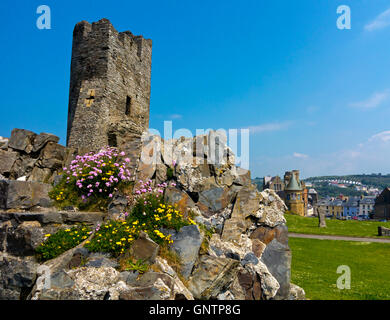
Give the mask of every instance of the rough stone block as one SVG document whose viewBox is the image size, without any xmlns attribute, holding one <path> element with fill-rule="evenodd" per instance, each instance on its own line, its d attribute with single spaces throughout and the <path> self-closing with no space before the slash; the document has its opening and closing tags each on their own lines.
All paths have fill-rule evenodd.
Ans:
<svg viewBox="0 0 390 320">
<path fill-rule="evenodd" d="M 189 195 L 185 192 L 176 188 L 170 187 L 168 187 L 165 191 L 164 196 L 164 200 L 169 203 L 172 204 L 176 204 L 178 209 L 181 213 L 186 214 L 190 209 L 195 207 L 195 203 L 194 202 Z"/>
<path fill-rule="evenodd" d="M 179 256 L 181 260 L 181 273 L 183 277 L 188 278 L 192 271 L 195 262 L 198 256 L 199 251 L 203 238 L 197 225 L 189 225 L 181 228 L 179 232 L 175 232 L 171 233 L 171 239 L 174 241 L 171 247 Z"/>
<path fill-rule="evenodd" d="M 67 152 L 65 147 L 54 142 L 48 142 L 44 148 L 42 150 L 40 156 L 39 165 L 44 168 L 48 168 L 54 170 L 62 168 L 63 165 L 67 157 Z"/>
<path fill-rule="evenodd" d="M 7 253 L 17 256 L 29 256 L 34 255 L 35 249 L 39 244 L 43 242 L 44 238 L 44 232 L 39 222 L 35 221 L 26 221 L 17 226 L 17 227 L 7 231 L 7 238 L 6 242 L 7 244 L 6 249 Z"/>
<path fill-rule="evenodd" d="M 143 232 L 141 232 L 139 237 L 133 244 L 130 249 L 130 253 L 135 259 L 140 260 L 138 259 L 145 261 L 149 263 L 154 263 L 158 253 L 159 247 L 158 243 L 157 245 L 153 240 L 151 240 L 147 234 Z"/>
<path fill-rule="evenodd" d="M 36 277 L 36 271 L 38 264 L 33 261 L 29 259 L 20 259 L 12 256 L 3 257 L 0 261 L 0 300 L 17 300 L 27 298 L 24 295 L 34 284 Z"/>
<path fill-rule="evenodd" d="M 230 188 L 213 188 L 211 189 L 205 190 L 199 193 L 199 199 L 197 205 L 202 212 L 207 216 L 210 216 L 221 211 L 227 207 L 232 201 L 235 195 Z"/>
<path fill-rule="evenodd" d="M 51 203 L 51 199 L 49 198 L 48 193 L 52 187 L 50 185 L 36 182 L 22 181 L 15 181 L 9 180 L 7 183 L 6 200 L 5 209 L 30 209 L 37 206 L 44 207 L 49 207 Z M 0 195 L 0 199 L 4 197 Z"/>
<path fill-rule="evenodd" d="M 261 257 L 261 261 L 266 265 L 269 271 L 276 279 L 279 283 L 280 287 L 274 299 L 287 299 L 289 295 L 290 291 L 291 265 L 291 252 L 288 246 L 279 242 L 274 238 L 266 247 Z"/>
<path fill-rule="evenodd" d="M 63 222 L 66 223 L 74 223 L 78 222 L 79 223 L 94 224 L 98 222 L 102 222 L 107 213 L 102 212 L 61 212 Z"/>
<path fill-rule="evenodd" d="M 8 174 L 10 173 L 13 166 L 18 157 L 18 153 L 17 152 L 7 151 L 0 150 L 0 174 Z"/>
<path fill-rule="evenodd" d="M 32 171 L 28 179 L 28 181 L 44 182 L 48 182 L 48 181 L 52 175 L 52 171 L 48 168 L 42 168 L 35 166 L 32 170 Z"/>
<path fill-rule="evenodd" d="M 40 133 L 40 134 L 36 136 L 33 142 L 33 147 L 32 151 L 35 152 L 36 152 L 42 149 L 46 144 L 46 143 L 51 142 L 58 143 L 59 141 L 59 137 L 55 136 L 55 135 L 47 133 Z"/>
<path fill-rule="evenodd" d="M 195 299 L 205 299 L 216 298 L 223 288 L 227 288 L 236 276 L 238 270 L 239 262 L 228 258 L 222 258 L 203 255 L 200 260 L 189 280 L 188 287 Z"/>
<path fill-rule="evenodd" d="M 36 136 L 36 134 L 35 133 L 28 130 L 20 129 L 16 128 L 12 130 L 10 139 L 8 145 L 11 148 L 15 150 L 23 151 L 27 153 L 30 153 L 33 149 L 33 142 Z"/>
</svg>

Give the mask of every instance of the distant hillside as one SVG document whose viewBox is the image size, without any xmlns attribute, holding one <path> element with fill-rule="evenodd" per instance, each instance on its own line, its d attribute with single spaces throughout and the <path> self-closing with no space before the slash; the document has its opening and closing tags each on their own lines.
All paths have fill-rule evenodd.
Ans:
<svg viewBox="0 0 390 320">
<path fill-rule="evenodd" d="M 334 176 L 323 176 L 311 177 L 303 180 L 306 182 L 312 182 L 320 180 L 328 180 L 326 179 L 333 180 L 344 180 L 360 182 L 364 185 L 366 186 L 370 186 L 375 187 L 381 189 L 383 189 L 389 186 L 390 186 L 390 174 L 385 175 L 377 174 L 358 174 L 354 175 Z"/>
</svg>

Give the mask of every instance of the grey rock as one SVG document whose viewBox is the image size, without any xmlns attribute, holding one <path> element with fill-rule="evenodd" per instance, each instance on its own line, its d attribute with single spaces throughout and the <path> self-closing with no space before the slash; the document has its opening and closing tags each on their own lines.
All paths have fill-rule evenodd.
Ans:
<svg viewBox="0 0 390 320">
<path fill-rule="evenodd" d="M 39 214 L 39 216 L 38 221 L 43 224 L 48 224 L 53 223 L 60 224 L 63 222 L 61 213 L 53 211 L 51 212 L 44 212 Z"/>
<path fill-rule="evenodd" d="M 25 221 L 16 227 L 7 229 L 7 244 L 6 249 L 8 253 L 17 256 L 30 256 L 34 255 L 36 248 L 43 242 L 44 238 L 43 230 L 39 222 L 35 221 Z"/>
<path fill-rule="evenodd" d="M 240 239 L 242 234 L 246 233 L 249 228 L 252 224 L 248 218 L 251 214 L 255 214 L 259 208 L 259 204 L 261 199 L 261 196 L 256 187 L 251 185 L 242 188 L 238 193 L 236 199 L 230 219 L 225 221 L 224 228 L 222 234 L 222 241 L 230 241 L 234 243 L 238 243 Z"/>
<path fill-rule="evenodd" d="M 201 211 L 208 213 L 214 213 L 218 212 L 227 207 L 233 198 L 233 194 L 231 194 L 230 189 L 226 188 L 213 188 L 211 189 L 205 190 L 199 193 L 199 200 L 197 204 Z"/>
<path fill-rule="evenodd" d="M 61 270 L 51 275 L 50 280 L 50 284 L 52 289 L 59 289 L 70 288 L 74 285 L 74 281 L 72 279 L 64 270 Z"/>
<path fill-rule="evenodd" d="M 196 207 L 194 202 L 188 194 L 184 191 L 174 187 L 169 187 L 165 189 L 164 194 L 164 200 L 169 203 L 172 204 L 176 204 L 177 208 L 181 213 L 186 214 L 191 210 L 192 210 Z"/>
<path fill-rule="evenodd" d="M 113 196 L 112 200 L 111 201 L 108 206 L 108 210 L 109 214 L 119 214 L 124 212 L 128 204 L 128 202 L 127 197 L 123 194 L 119 192 L 116 192 Z"/>
<path fill-rule="evenodd" d="M 27 130 L 21 129 L 16 129 L 16 128 L 12 130 L 8 145 L 11 148 L 15 150 L 23 151 L 27 153 L 31 152 L 33 148 L 33 142 L 36 136 L 37 135 L 33 132 Z"/>
<path fill-rule="evenodd" d="M 53 174 L 52 170 L 48 168 L 42 168 L 35 166 L 32 170 L 30 175 L 28 179 L 28 181 L 34 181 L 46 183 L 49 181 Z"/>
<path fill-rule="evenodd" d="M 7 196 L 5 208 L 10 209 L 30 209 L 37 206 L 42 207 L 49 207 L 51 204 L 51 200 L 48 195 L 48 193 L 52 187 L 49 185 L 36 182 L 22 181 L 15 181 L 9 180 L 7 183 L 7 190 L 6 192 Z"/>
<path fill-rule="evenodd" d="M 288 300 L 306 300 L 305 291 L 300 287 L 296 285 L 291 283 L 290 286 L 290 292 Z"/>
<path fill-rule="evenodd" d="M 40 154 L 39 160 L 38 162 L 40 167 L 55 170 L 61 169 L 67 157 L 67 151 L 65 147 L 56 143 L 52 142 L 48 142 L 44 148 L 42 150 Z"/>
<path fill-rule="evenodd" d="M 54 286 L 52 282 L 49 288 L 45 287 L 44 283 L 41 278 L 42 276 L 37 280 L 37 284 L 34 288 L 31 295 L 31 300 L 104 300 L 112 294 L 114 295 L 121 284 L 119 281 L 119 273 L 114 269 L 109 267 L 91 268 L 83 267 L 65 272 L 61 271 L 59 273 L 55 273 Z"/>
<path fill-rule="evenodd" d="M 291 252 L 288 246 L 279 242 L 274 238 L 266 247 L 261 257 L 261 261 L 266 265 L 269 271 L 276 279 L 279 283 L 280 287 L 274 299 L 287 299 L 290 291 L 291 265 Z"/>
<path fill-rule="evenodd" d="M 238 270 L 239 262 L 231 259 L 208 256 L 203 254 L 200 258 L 190 278 L 189 277 L 188 288 L 196 299 L 206 299 L 215 298 L 229 286 L 236 276 Z"/>
<path fill-rule="evenodd" d="M 171 246 L 172 250 L 177 253 L 181 260 L 181 273 L 185 279 L 189 277 L 193 268 L 195 262 L 198 256 L 199 250 L 203 240 L 203 237 L 197 225 L 184 226 L 186 227 L 181 228 L 179 232 L 171 232 L 171 239 L 173 240 L 173 244 Z"/>
<path fill-rule="evenodd" d="M 33 147 L 32 151 L 35 152 L 36 152 L 42 149 L 46 144 L 46 143 L 51 142 L 58 143 L 59 141 L 59 137 L 55 136 L 55 135 L 47 133 L 40 133 L 40 134 L 36 136 L 33 142 Z"/>
<path fill-rule="evenodd" d="M 0 174 L 9 174 L 16 161 L 18 157 L 18 153 L 16 152 L 10 151 L 6 151 L 0 150 Z"/>
<path fill-rule="evenodd" d="M 2 256 L 0 260 L 0 300 L 14 300 L 25 299 L 33 286 L 36 278 L 36 272 L 38 265 L 33 259 L 23 259 L 15 257 L 9 256 Z"/>
<path fill-rule="evenodd" d="M 234 280 L 229 287 L 229 292 L 233 295 L 236 300 L 262 300 L 262 295 L 261 280 L 259 275 L 255 271 L 250 268 L 239 267 L 238 270 L 237 275 Z"/>
<path fill-rule="evenodd" d="M 26 181 L 27 175 L 28 177 L 31 173 L 38 159 L 32 158 L 28 155 L 23 154 L 16 160 L 13 167 L 12 168 L 10 176 L 14 179 L 23 180 L 21 181 Z"/>
<path fill-rule="evenodd" d="M 134 285 L 136 281 L 139 276 L 140 275 L 138 271 L 124 271 L 120 273 L 120 277 L 122 281 L 129 285 Z"/>
<path fill-rule="evenodd" d="M 119 267 L 119 263 L 114 259 L 110 259 L 103 256 L 99 257 L 96 256 L 89 258 L 87 264 L 86 262 L 85 267 L 92 267 L 96 268 L 105 267 L 110 267 L 115 268 Z"/>
<path fill-rule="evenodd" d="M 106 215 L 106 213 L 102 212 L 61 212 L 63 222 L 66 223 L 78 223 L 95 224 L 99 222 L 102 222 Z"/>
<path fill-rule="evenodd" d="M 241 262 L 241 263 L 244 267 L 246 264 L 250 264 L 257 265 L 259 261 L 257 257 L 256 257 L 254 253 L 250 252 L 248 253 L 247 253 Z"/>
<path fill-rule="evenodd" d="M 229 251 L 225 253 L 225 256 L 228 258 L 239 261 L 241 260 L 239 254 L 238 254 L 234 252 Z"/>
<path fill-rule="evenodd" d="M 134 283 L 133 282 L 133 286 L 127 290 L 121 291 L 119 298 L 121 300 L 173 300 L 175 297 L 175 290 L 174 286 L 175 282 L 173 278 L 167 274 L 158 272 L 149 271 L 140 277 L 141 278 Z"/>
<path fill-rule="evenodd" d="M 138 239 L 134 241 L 129 251 L 130 253 L 135 259 L 150 263 L 154 263 L 158 253 L 159 249 L 159 245 L 149 238 L 149 237 L 145 232 L 141 232 Z"/>
</svg>

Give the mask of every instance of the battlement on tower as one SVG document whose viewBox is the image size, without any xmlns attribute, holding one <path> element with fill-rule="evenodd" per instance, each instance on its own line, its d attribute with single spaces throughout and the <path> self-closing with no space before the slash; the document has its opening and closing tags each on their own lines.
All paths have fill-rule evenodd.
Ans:
<svg viewBox="0 0 390 320">
<path fill-rule="evenodd" d="M 90 23 L 86 21 L 82 21 L 76 24 L 73 33 L 73 38 L 67 134 L 67 146 L 89 151 L 93 151 L 107 145 L 116 146 L 125 150 L 127 145 L 134 145 L 134 139 L 138 139 L 149 126 L 152 41 L 141 36 L 135 36 L 130 31 L 118 32 L 107 19 L 102 19 L 97 22 Z"/>
</svg>

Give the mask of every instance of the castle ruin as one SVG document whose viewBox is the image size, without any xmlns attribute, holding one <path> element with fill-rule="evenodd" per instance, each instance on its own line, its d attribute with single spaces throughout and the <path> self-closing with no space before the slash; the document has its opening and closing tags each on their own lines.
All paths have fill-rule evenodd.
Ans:
<svg viewBox="0 0 390 320">
<path fill-rule="evenodd" d="M 140 140 L 141 135 L 149 126 L 150 93 L 151 87 L 151 65 L 152 41 L 141 36 L 134 36 L 130 31 L 118 32 L 106 18 L 91 24 L 85 21 L 77 23 L 73 32 L 73 38 L 67 131 L 67 147 L 77 148 L 80 152 L 95 151 L 107 145 L 119 148 L 124 151 L 133 159 L 139 156 Z"/>
</svg>

